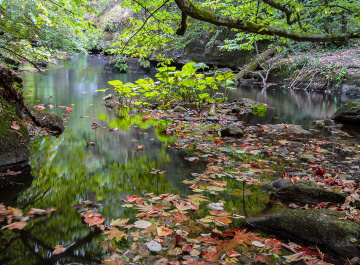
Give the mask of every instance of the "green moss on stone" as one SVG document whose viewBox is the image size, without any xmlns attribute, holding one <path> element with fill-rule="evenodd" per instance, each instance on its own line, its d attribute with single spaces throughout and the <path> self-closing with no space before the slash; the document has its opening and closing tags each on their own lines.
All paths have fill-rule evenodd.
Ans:
<svg viewBox="0 0 360 265">
<path fill-rule="evenodd" d="M 28 156 L 28 152 L 27 148 L 30 138 L 26 127 L 21 124 L 21 120 L 16 114 L 15 108 L 10 105 L 0 96 L 0 165 L 19 162 L 23 160 Z M 11 124 L 15 121 L 20 125 L 20 129 L 16 131 L 11 128 Z"/>
<path fill-rule="evenodd" d="M 266 217 L 249 220 L 248 223 L 259 228 L 272 230 L 286 235 L 295 237 L 301 240 L 321 245 L 324 249 L 332 254 L 351 259 L 353 257 L 360 256 L 360 249 L 352 241 L 352 239 L 359 240 L 360 232 L 360 225 L 350 220 L 340 220 L 346 215 L 342 212 L 323 209 L 318 210 L 316 209 L 307 210 L 299 209 L 289 209 Z"/>
</svg>

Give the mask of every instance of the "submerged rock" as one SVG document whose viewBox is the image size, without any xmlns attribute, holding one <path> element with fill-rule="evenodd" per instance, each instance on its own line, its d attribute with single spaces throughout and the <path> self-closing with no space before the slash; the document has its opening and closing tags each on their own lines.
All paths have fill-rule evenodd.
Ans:
<svg viewBox="0 0 360 265">
<path fill-rule="evenodd" d="M 356 125 L 360 125 L 360 99 L 354 99 L 356 100 L 349 101 L 347 102 L 331 116 L 331 120 L 332 119 L 336 121 L 347 123 L 351 123 Z"/>
<path fill-rule="evenodd" d="M 310 204 L 316 204 L 322 202 L 340 203 L 344 203 L 346 196 L 347 195 L 320 188 L 314 181 L 299 180 L 295 184 L 284 187 L 279 189 L 276 194 L 278 197 L 287 201 L 300 203 L 303 204 L 309 203 Z"/>
<path fill-rule="evenodd" d="M 286 236 L 292 236 L 304 241 L 310 242 L 318 245 L 327 252 L 341 257 L 350 259 L 357 256 L 360 256 L 360 248 L 355 245 L 352 241 L 360 239 L 360 226 L 359 224 L 349 220 L 341 220 L 338 218 L 344 218 L 345 214 L 341 212 L 323 209 L 313 209 L 309 210 L 297 209 L 289 209 L 264 217 L 248 220 L 249 224 L 258 228 L 275 231 Z"/>
<path fill-rule="evenodd" d="M 221 131 L 221 135 L 224 136 L 243 136 L 244 134 L 243 130 L 240 128 L 236 126 L 228 126 L 224 128 Z"/>
<path fill-rule="evenodd" d="M 64 131 L 65 127 L 62 119 L 53 114 L 47 113 L 39 113 L 35 115 L 39 123 L 42 128 L 47 128 L 52 131 L 59 133 L 61 133 Z"/>
</svg>

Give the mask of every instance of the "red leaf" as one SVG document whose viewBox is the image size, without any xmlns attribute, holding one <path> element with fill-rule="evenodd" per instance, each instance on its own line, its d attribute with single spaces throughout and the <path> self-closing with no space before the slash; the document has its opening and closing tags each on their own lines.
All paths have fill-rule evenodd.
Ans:
<svg viewBox="0 0 360 265">
<path fill-rule="evenodd" d="M 240 256 L 242 255 L 235 251 L 229 251 L 228 253 L 227 251 L 227 254 L 230 258 Z"/>
<path fill-rule="evenodd" d="M 136 145 L 138 151 L 139 150 L 143 150 L 144 146 L 145 145 Z"/>
<path fill-rule="evenodd" d="M 209 158 L 207 161 L 211 163 L 216 161 L 215 160 L 214 158 Z"/>
<path fill-rule="evenodd" d="M 129 203 L 135 203 L 138 198 L 139 200 L 139 196 L 135 195 L 131 195 L 133 196 L 130 196 L 125 200 Z"/>
<path fill-rule="evenodd" d="M 239 145 L 242 147 L 245 147 L 249 145 L 245 143 L 244 143 Z"/>
<path fill-rule="evenodd" d="M 326 171 L 327 172 L 325 169 L 317 168 L 314 173 L 314 175 L 318 175 L 322 176 L 325 175 Z"/>
<path fill-rule="evenodd" d="M 142 121 L 146 121 L 150 118 L 144 116 L 142 117 Z"/>
<path fill-rule="evenodd" d="M 90 227 L 93 226 L 100 224 L 102 224 L 105 220 L 106 219 L 102 216 L 98 216 L 94 217 L 87 217 L 85 220 L 86 224 L 87 222 Z"/>
</svg>

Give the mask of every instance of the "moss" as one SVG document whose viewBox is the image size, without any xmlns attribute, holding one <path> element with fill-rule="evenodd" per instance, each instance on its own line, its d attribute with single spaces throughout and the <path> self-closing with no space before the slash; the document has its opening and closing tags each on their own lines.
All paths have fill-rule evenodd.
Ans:
<svg viewBox="0 0 360 265">
<path fill-rule="evenodd" d="M 327 252 L 343 257 L 348 258 L 359 256 L 360 250 L 350 239 L 354 239 L 359 240 L 360 232 L 360 225 L 352 221 L 338 219 L 346 217 L 343 212 L 334 211 L 323 209 L 318 210 L 314 209 L 309 210 L 297 209 L 289 209 L 266 217 L 250 220 L 247 222 L 251 225 L 265 229 L 269 229 L 277 232 L 295 237 L 301 240 L 321 245 Z"/>
<path fill-rule="evenodd" d="M 0 156 L 1 160 L 1 165 L 5 160 L 10 159 L 11 161 L 10 156 L 8 158 L 6 152 L 20 151 L 18 150 L 22 149 L 26 149 L 29 142 L 30 137 L 26 128 L 26 127 L 21 124 L 21 120 L 16 114 L 15 108 L 10 105 L 0 96 L 0 148 L 1 152 Z M 16 131 L 10 128 L 14 121 L 18 122 L 20 129 Z M 17 154 L 16 157 L 20 157 L 22 155 Z"/>
<path fill-rule="evenodd" d="M 293 185 L 292 185 L 279 189 L 277 193 L 277 196 L 283 199 L 293 202 L 298 202 L 303 204 L 308 203 L 316 204 L 320 202 L 343 203 L 345 200 L 346 195 L 331 191 L 323 189 L 317 186 L 317 184 L 313 181 L 298 181 Z"/>
</svg>

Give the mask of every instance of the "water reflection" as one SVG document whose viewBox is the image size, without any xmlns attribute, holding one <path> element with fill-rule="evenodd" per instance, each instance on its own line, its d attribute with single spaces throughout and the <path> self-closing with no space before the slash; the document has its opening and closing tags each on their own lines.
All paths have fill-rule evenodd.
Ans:
<svg viewBox="0 0 360 265">
<path fill-rule="evenodd" d="M 0 231 L 0 264 L 63 264 L 74 262 L 85 264 L 98 264 L 104 256 L 99 245 L 102 239 L 100 232 L 83 224 L 78 212 L 70 206 L 85 200 L 90 200 L 101 204 L 100 211 L 108 224 L 112 219 L 128 217 L 135 218 L 136 211 L 121 206 L 123 199 L 132 194 L 139 194 L 144 190 L 158 194 L 171 192 L 185 194 L 192 193 L 182 181 L 190 176 L 191 172 L 200 172 L 205 169 L 206 163 L 191 163 L 183 158 L 192 155 L 190 151 L 179 151 L 167 148 L 169 141 L 163 132 L 165 124 L 161 122 L 152 120 L 143 121 L 141 116 L 124 109 L 111 110 L 104 107 L 101 99 L 105 94 L 96 90 L 108 87 L 107 82 L 116 79 L 124 83 L 133 82 L 146 76 L 137 74 L 103 74 L 104 57 L 75 56 L 72 60 L 60 62 L 43 73 L 26 73 L 24 84 L 27 93 L 44 105 L 72 106 L 73 111 L 70 115 L 64 109 L 47 107 L 47 111 L 66 118 L 67 130 L 58 138 L 50 136 L 37 139 L 31 145 L 31 163 L 33 179 L 30 187 L 19 196 L 15 194 L 9 202 L 10 195 L 0 196 L 0 201 L 22 208 L 25 213 L 31 208 L 43 208 L 56 207 L 56 212 L 51 215 L 29 221 L 25 229 L 19 234 L 9 231 Z M 247 117 L 249 123 L 266 122 L 284 122 L 308 125 L 315 119 L 322 119 L 334 112 L 338 104 L 336 96 L 301 92 L 292 92 L 270 88 L 265 91 L 260 88 L 249 86 L 244 86 L 231 92 L 231 98 L 249 97 L 276 107 L 264 118 Z M 244 183 L 226 179 L 230 185 L 228 193 L 223 192 L 209 196 L 215 201 L 226 200 L 228 210 L 236 209 L 238 214 L 250 217 L 262 215 L 281 209 L 278 205 L 273 205 L 271 191 L 264 186 L 248 186 Z M 57 256 L 51 254 L 56 245 L 70 246 L 64 254 Z M 168 171 L 164 174 L 151 175 L 152 168 Z M 136 145 L 144 145 L 144 151 L 137 151 Z M 95 129 L 91 128 L 94 121 L 99 127 Z M 94 142 L 95 146 L 87 146 L 86 142 Z M 115 127 L 121 129 L 117 131 L 108 131 Z"/>
</svg>

